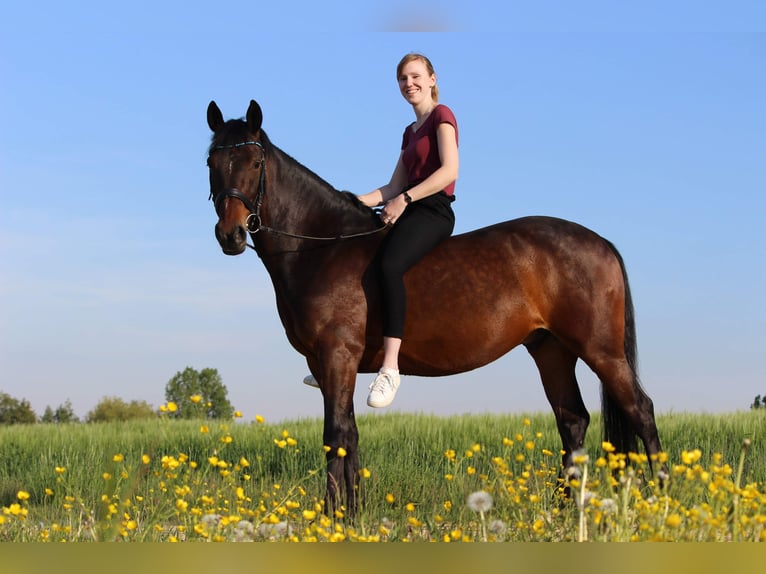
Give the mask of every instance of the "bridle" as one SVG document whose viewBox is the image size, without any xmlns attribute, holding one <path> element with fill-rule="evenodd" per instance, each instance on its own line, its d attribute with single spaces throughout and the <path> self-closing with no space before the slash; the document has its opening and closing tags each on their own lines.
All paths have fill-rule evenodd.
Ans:
<svg viewBox="0 0 766 574">
<path fill-rule="evenodd" d="M 248 232 L 253 236 L 262 230 L 274 234 L 299 239 L 321 241 L 337 241 L 373 235 L 389 227 L 387 224 L 369 231 L 351 234 L 344 234 L 328 237 L 321 237 L 298 234 L 276 229 L 263 224 L 260 215 L 263 198 L 266 193 L 266 152 L 261 143 L 255 139 L 234 144 L 213 146 L 210 150 L 210 154 L 219 151 L 253 145 L 258 147 L 262 154 L 261 160 L 256 162 L 256 166 L 261 168 L 258 186 L 254 203 L 236 188 L 226 188 L 214 194 L 212 188 L 208 199 L 212 201 L 218 214 L 221 202 L 227 198 L 235 198 L 242 202 L 250 212 L 245 221 L 245 226 Z M 256 250 L 253 245 L 247 244 L 251 249 Z"/>
</svg>

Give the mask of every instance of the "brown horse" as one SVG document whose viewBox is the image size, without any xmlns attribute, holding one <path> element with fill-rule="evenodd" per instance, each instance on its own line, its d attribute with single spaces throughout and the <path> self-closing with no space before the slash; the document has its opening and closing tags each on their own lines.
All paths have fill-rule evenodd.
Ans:
<svg viewBox="0 0 766 574">
<path fill-rule="evenodd" d="M 642 390 L 637 376 L 634 314 L 626 272 L 621 256 L 610 242 L 576 223 L 549 217 L 525 217 L 450 237 L 405 275 L 408 307 L 400 359 L 401 373 L 424 376 L 451 375 L 484 366 L 523 343 L 536 363 L 562 439 L 564 467 L 572 467 L 572 452 L 582 447 L 589 419 L 575 376 L 576 361 L 581 358 L 601 380 L 605 438 L 622 452 L 636 451 L 639 436 L 648 456 L 661 451 L 651 400 Z M 386 233 L 375 211 L 363 206 L 352 193 L 338 191 L 274 145 L 263 130 L 261 106 L 251 100 L 245 120 L 225 120 L 215 101 L 208 106 L 207 121 L 213 135 L 209 152 L 210 192 L 219 218 L 214 232 L 225 255 L 244 253 L 251 236 L 254 249 L 265 264 L 274 286 L 278 311 L 291 345 L 307 359 L 308 367 L 320 385 L 324 403 L 324 443 L 332 449 L 327 454 L 327 501 L 334 508 L 344 494 L 348 510 L 353 511 L 357 505 L 358 465 L 358 436 L 353 403 L 356 374 L 378 371 L 382 358 L 382 334 L 375 254 Z M 341 446 L 347 456 L 337 456 Z"/>
</svg>

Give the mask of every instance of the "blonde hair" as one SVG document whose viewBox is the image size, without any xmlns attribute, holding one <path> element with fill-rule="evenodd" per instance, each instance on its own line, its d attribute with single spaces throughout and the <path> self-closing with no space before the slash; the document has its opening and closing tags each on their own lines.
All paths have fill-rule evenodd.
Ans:
<svg viewBox="0 0 766 574">
<path fill-rule="evenodd" d="M 419 60 L 423 62 L 429 74 L 435 76 L 435 72 L 431 61 L 424 55 L 417 53 L 408 53 L 402 58 L 397 66 L 396 74 L 398 79 L 402 72 L 403 67 L 407 64 L 413 61 Z M 438 86 L 434 84 L 431 89 L 431 96 L 434 102 L 438 104 L 439 94 Z"/>
</svg>

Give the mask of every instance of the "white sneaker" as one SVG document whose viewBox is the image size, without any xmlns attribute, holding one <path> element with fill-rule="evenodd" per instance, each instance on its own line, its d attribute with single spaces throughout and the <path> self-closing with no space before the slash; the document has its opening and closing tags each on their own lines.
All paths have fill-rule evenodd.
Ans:
<svg viewBox="0 0 766 574">
<path fill-rule="evenodd" d="M 320 388 L 320 386 L 318 382 L 313 376 L 314 375 L 308 375 L 303 379 L 303 383 L 308 386 L 316 388 Z"/>
<path fill-rule="evenodd" d="M 389 406 L 393 401 L 396 393 L 400 385 L 400 377 L 398 371 L 390 368 L 382 368 L 369 388 L 370 392 L 367 399 L 367 403 L 370 407 L 379 408 Z"/>
</svg>

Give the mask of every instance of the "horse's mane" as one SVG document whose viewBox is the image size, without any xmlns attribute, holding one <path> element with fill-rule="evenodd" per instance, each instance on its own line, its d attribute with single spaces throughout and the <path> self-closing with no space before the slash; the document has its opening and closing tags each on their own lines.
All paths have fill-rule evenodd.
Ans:
<svg viewBox="0 0 766 574">
<path fill-rule="evenodd" d="M 266 132 L 261 128 L 258 140 L 261 144 L 267 157 L 278 157 L 282 163 L 282 166 L 294 181 L 306 187 L 319 190 L 321 197 L 328 205 L 336 208 L 349 209 L 367 217 L 373 214 L 372 210 L 361 202 L 355 193 L 337 189 L 317 174 L 272 143 Z M 227 121 L 212 137 L 209 153 L 219 146 L 235 145 L 252 139 L 252 134 L 247 123 L 241 119 Z"/>
</svg>

